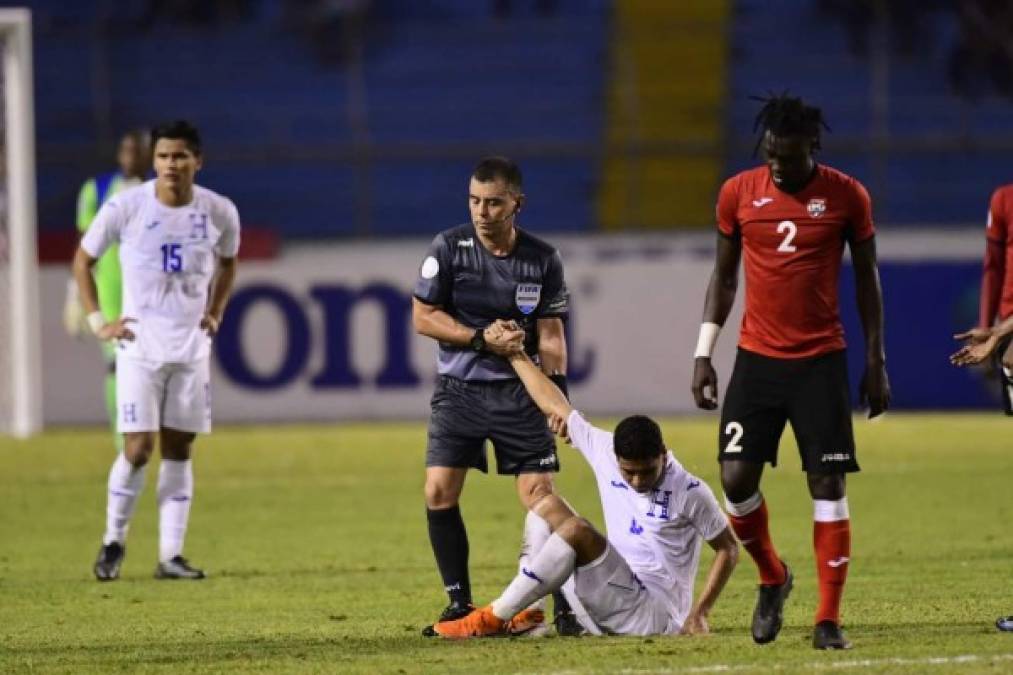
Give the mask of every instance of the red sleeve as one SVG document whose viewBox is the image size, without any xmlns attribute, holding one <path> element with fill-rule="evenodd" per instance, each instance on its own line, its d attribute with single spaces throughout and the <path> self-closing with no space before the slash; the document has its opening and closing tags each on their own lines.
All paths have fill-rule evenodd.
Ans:
<svg viewBox="0 0 1013 675">
<path fill-rule="evenodd" d="M 986 228 L 986 248 L 983 265 L 980 304 L 979 327 L 992 327 L 998 312 L 1005 274 L 1005 241 L 1008 231 L 1002 190 L 996 190 L 991 199 Z"/>
<path fill-rule="evenodd" d="M 875 232 L 872 216 L 871 199 L 866 189 L 858 180 L 853 181 L 852 210 L 850 219 L 851 241 L 855 243 L 864 241 L 874 236 Z"/>
<path fill-rule="evenodd" d="M 720 190 L 717 203 L 716 211 L 717 227 L 724 236 L 736 236 L 739 226 L 737 214 L 739 199 L 739 181 L 737 176 L 725 181 Z"/>
<path fill-rule="evenodd" d="M 986 238 L 995 241 L 1004 243 L 1008 235 L 1008 227 L 1007 216 L 1005 207 L 1004 190 L 1000 188 L 993 193 L 990 204 L 986 227 Z"/>
</svg>

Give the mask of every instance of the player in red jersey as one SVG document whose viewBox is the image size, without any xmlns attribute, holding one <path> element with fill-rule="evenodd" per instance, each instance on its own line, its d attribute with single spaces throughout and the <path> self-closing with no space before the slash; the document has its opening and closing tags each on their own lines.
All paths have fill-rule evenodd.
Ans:
<svg viewBox="0 0 1013 675">
<path fill-rule="evenodd" d="M 1013 317 L 1013 230 L 1013 183 L 996 189 L 991 198 L 986 227 L 986 249 L 984 258 L 979 321 L 978 326 L 955 336 L 956 339 L 968 341 L 969 345 L 950 358 L 955 365 L 967 365 L 980 362 L 993 353 L 999 357 L 1000 382 L 1005 413 L 1013 416 L 1013 368 L 1006 364 L 1013 363 L 1013 341 L 1000 325 Z M 974 353 L 982 357 L 975 360 Z M 971 359 L 962 357 L 971 354 Z"/>
<path fill-rule="evenodd" d="M 845 242 L 850 246 L 855 272 L 858 304 L 866 341 L 866 367 L 860 389 L 872 418 L 887 410 L 890 395 L 883 342 L 882 301 L 869 196 L 859 181 L 815 161 L 823 125 L 821 109 L 805 105 L 801 99 L 785 95 L 768 98 L 756 119 L 767 164 L 731 177 L 721 188 L 717 208 L 719 235 L 715 268 L 708 288 L 691 389 L 698 407 L 709 410 L 717 408 L 718 380 L 709 356 L 735 299 L 740 258 L 745 255 L 746 300 L 738 354 L 724 402 L 719 433 L 721 479 L 733 529 L 757 565 L 760 578 L 759 596 L 752 620 L 753 639 L 760 644 L 774 640 L 782 625 L 783 605 L 793 585 L 793 574 L 775 550 L 768 529 L 768 510 L 758 487 L 766 461 L 776 466 L 778 442 L 787 421 L 791 422 L 814 503 L 814 540 L 819 586 L 813 645 L 823 649 L 851 647 L 840 628 L 839 608 L 850 557 L 850 525 L 845 488 L 845 474 L 857 471 L 843 330 L 838 313 L 838 279 Z"/>
</svg>

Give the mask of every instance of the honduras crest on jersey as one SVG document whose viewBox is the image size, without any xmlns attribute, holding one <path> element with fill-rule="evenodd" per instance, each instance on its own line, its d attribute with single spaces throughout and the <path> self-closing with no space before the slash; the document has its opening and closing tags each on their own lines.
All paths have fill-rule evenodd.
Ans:
<svg viewBox="0 0 1013 675">
<path fill-rule="evenodd" d="M 517 285 L 515 296 L 515 301 L 518 308 L 525 315 L 532 313 L 536 308 L 540 301 L 541 291 L 542 285 L 534 283 L 521 283 Z"/>
</svg>

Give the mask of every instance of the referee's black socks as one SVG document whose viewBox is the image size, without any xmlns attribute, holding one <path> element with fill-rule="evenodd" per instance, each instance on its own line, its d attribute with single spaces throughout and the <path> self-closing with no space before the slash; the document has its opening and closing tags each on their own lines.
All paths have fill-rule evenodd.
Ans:
<svg viewBox="0 0 1013 675">
<path fill-rule="evenodd" d="M 443 582 L 451 603 L 456 603 L 463 606 L 470 604 L 472 600 L 468 568 L 469 548 L 467 534 L 459 506 L 455 506 L 445 509 L 427 509 L 428 531 L 431 544 Z"/>
</svg>

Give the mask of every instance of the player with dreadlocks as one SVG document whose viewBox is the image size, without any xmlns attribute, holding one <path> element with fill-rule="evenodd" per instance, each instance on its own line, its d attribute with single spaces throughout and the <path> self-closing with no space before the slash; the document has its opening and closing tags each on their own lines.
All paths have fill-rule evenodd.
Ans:
<svg viewBox="0 0 1013 675">
<path fill-rule="evenodd" d="M 766 164 L 738 174 L 725 182 L 718 197 L 716 263 L 706 295 L 703 321 L 696 350 L 692 390 L 698 408 L 717 409 L 718 379 L 710 358 L 719 333 L 732 307 L 736 293 L 740 258 L 745 254 L 746 301 L 737 357 L 722 409 L 718 441 L 722 483 L 732 527 L 759 569 L 760 587 L 752 622 L 752 638 L 762 645 L 775 639 L 781 627 L 784 603 L 793 586 L 793 572 L 775 550 L 769 531 L 767 506 L 759 488 L 765 462 L 776 467 L 778 444 L 787 421 L 791 423 L 814 504 L 813 536 L 819 591 L 813 646 L 822 649 L 845 649 L 851 647 L 840 628 L 840 604 L 850 558 L 850 527 L 845 474 L 858 471 L 853 434 L 844 335 L 838 311 L 838 280 L 845 241 L 850 246 L 856 281 L 857 302 L 865 338 L 865 370 L 859 390 L 872 418 L 887 410 L 890 395 L 883 342 L 883 315 L 870 198 L 860 182 L 815 160 L 824 123 L 821 110 L 785 93 L 766 98 L 755 123 Z"/>
</svg>

